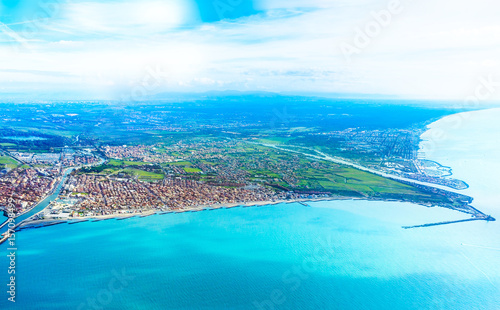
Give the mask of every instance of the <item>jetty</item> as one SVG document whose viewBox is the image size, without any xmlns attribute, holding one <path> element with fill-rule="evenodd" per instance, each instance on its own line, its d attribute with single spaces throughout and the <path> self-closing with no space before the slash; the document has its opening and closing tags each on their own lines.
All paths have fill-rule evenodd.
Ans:
<svg viewBox="0 0 500 310">
<path fill-rule="evenodd" d="M 27 229 L 38 228 L 46 227 L 65 223 L 69 223 L 65 220 L 51 220 L 49 221 L 24 221 L 18 224 L 14 229 L 16 232 Z"/>
<path fill-rule="evenodd" d="M 136 217 L 136 215 L 132 215 L 132 216 L 123 217 L 117 218 L 118 221 L 121 220 L 129 219 L 135 217 Z"/>
<path fill-rule="evenodd" d="M 67 223 L 71 225 L 72 224 L 74 224 L 81 223 L 89 221 L 90 220 L 84 219 L 82 220 L 72 220 Z"/>
<path fill-rule="evenodd" d="M 466 222 L 482 220 L 489 221 L 495 221 L 495 218 L 494 218 L 490 216 L 483 216 L 481 217 L 476 217 L 467 219 L 451 221 L 446 221 L 419 225 L 407 226 L 402 226 L 402 228 L 407 229 L 417 228 L 428 227 L 443 225 L 459 223 Z"/>
<path fill-rule="evenodd" d="M 0 244 L 1 244 L 7 240 L 8 240 L 8 239 L 10 236 L 11 235 L 7 232 L 3 234 L 3 238 L 1 239 L 0 240 Z"/>
</svg>

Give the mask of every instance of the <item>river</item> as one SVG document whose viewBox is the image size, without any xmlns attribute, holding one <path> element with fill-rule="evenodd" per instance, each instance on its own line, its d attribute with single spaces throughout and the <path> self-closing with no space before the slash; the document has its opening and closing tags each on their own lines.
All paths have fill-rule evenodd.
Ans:
<svg viewBox="0 0 500 310">
<path fill-rule="evenodd" d="M 49 205 L 53 201 L 58 197 L 67 178 L 67 176 L 76 168 L 70 168 L 65 170 L 62 176 L 60 181 L 50 195 L 38 203 L 37 205 L 27 212 L 17 217 L 15 223 L 17 224 L 41 211 Z M 0 229 L 0 234 L 3 234 L 8 229 L 4 226 Z M 2 224 L 3 226 L 7 222 L 8 218 L 5 218 L 5 220 Z"/>
<path fill-rule="evenodd" d="M 82 167 L 75 167 L 71 168 L 68 168 L 64 171 L 60 181 L 50 195 L 45 198 L 41 201 L 33 208 L 27 212 L 17 217 L 15 223 L 18 224 L 30 217 L 41 211 L 49 205 L 53 201 L 58 197 L 66 180 L 68 176 L 73 170 L 81 168 Z M 0 234 L 3 234 L 7 229 L 5 228 L 8 218 L 2 216 L 4 220 L 0 226 Z M 85 165 L 88 166 L 99 165 L 105 162 L 104 158 L 99 157 L 99 161 L 97 164 Z"/>
</svg>

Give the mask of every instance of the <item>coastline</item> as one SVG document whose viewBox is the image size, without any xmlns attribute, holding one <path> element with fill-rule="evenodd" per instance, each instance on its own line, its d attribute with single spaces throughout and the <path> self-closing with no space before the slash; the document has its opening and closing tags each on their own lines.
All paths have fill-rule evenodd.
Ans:
<svg viewBox="0 0 500 310">
<path fill-rule="evenodd" d="M 118 213 L 103 215 L 97 215 L 81 217 L 55 218 L 48 218 L 40 220 L 31 220 L 27 219 L 16 227 L 16 231 L 25 229 L 36 228 L 40 228 L 64 223 L 73 224 L 84 222 L 95 222 L 109 220 L 113 219 L 118 220 L 123 220 L 131 218 L 140 218 L 155 215 L 176 214 L 190 212 L 195 212 L 210 211 L 224 209 L 269 206 L 284 204 L 292 204 L 299 203 L 306 207 L 309 207 L 308 203 L 332 201 L 377 201 L 410 203 L 429 208 L 440 206 L 429 204 L 419 203 L 405 200 L 391 199 L 368 199 L 364 197 L 342 197 L 337 197 L 306 198 L 285 200 L 274 200 L 238 203 L 229 203 L 213 205 L 200 205 L 172 210 L 148 210 L 143 212 L 127 213 Z M 488 220 L 485 218 L 472 216 L 469 220 Z M 452 210 L 471 215 L 471 214 L 453 208 Z M 435 225 L 439 225 L 439 223 L 430 223 L 431 226 Z"/>
<path fill-rule="evenodd" d="M 486 213 L 491 214 L 496 217 L 500 216 L 500 209 L 498 203 L 500 196 L 498 189 L 498 172 L 500 172 L 500 163 L 498 159 L 500 155 L 499 138 L 500 123 L 496 120 L 500 117 L 500 108 L 487 108 L 482 110 L 462 112 L 444 117 L 428 125 L 427 130 L 421 136 L 422 143 L 420 143 L 419 157 L 438 162 L 443 166 L 452 167 L 453 176 L 458 179 L 465 180 L 469 186 L 463 193 L 474 198 L 474 206 Z"/>
<path fill-rule="evenodd" d="M 50 217 L 40 220 L 32 220 L 28 218 L 20 222 L 16 228 L 23 229 L 36 226 L 41 227 L 58 223 L 68 223 L 72 224 L 89 221 L 96 222 L 111 219 L 123 220 L 128 218 L 137 217 L 145 217 L 153 215 L 159 215 L 171 213 L 197 212 L 209 210 L 225 209 L 239 207 L 248 207 L 269 206 L 279 204 L 301 203 L 307 206 L 308 201 L 309 202 L 347 200 L 356 200 L 398 202 L 407 202 L 428 207 L 441 207 L 451 209 L 471 216 L 471 219 L 479 220 L 494 221 L 494 218 L 485 214 L 476 208 L 470 205 L 472 201 L 472 197 L 466 196 L 458 191 L 438 184 L 423 182 L 417 180 L 398 177 L 378 171 L 374 171 L 343 159 L 332 157 L 326 154 L 319 152 L 319 156 L 308 154 L 304 155 L 328 160 L 380 175 L 387 178 L 404 183 L 408 183 L 414 186 L 421 186 L 457 194 L 470 198 L 469 204 L 468 202 L 464 209 L 450 204 L 438 204 L 426 203 L 402 199 L 381 198 L 373 197 L 344 197 L 340 196 L 313 198 L 305 198 L 285 200 L 278 200 L 258 201 L 234 203 L 228 203 L 212 205 L 199 205 L 170 210 L 149 210 L 136 212 L 136 210 L 121 210 L 115 213 L 102 215 L 97 215 L 77 217 Z M 446 168 L 452 176 L 452 165 L 443 165 L 437 160 L 419 156 L 423 160 L 431 162 L 442 168 Z M 433 124 L 447 118 L 445 117 L 427 125 L 423 130 L 421 137 L 420 148 L 423 141 L 422 137 L 431 130 Z M 274 145 L 270 147 L 298 153 L 298 151 L 283 149 L 278 146 Z M 45 198 L 35 205 L 39 205 Z M 421 152 L 422 148 L 418 151 Z"/>
<path fill-rule="evenodd" d="M 359 200 L 376 201 L 375 199 L 369 200 L 364 198 L 346 197 L 328 197 L 326 198 L 310 198 L 287 200 L 264 201 L 237 203 L 230 203 L 214 205 L 202 205 L 180 209 L 163 211 L 153 210 L 148 210 L 144 212 L 130 213 L 118 213 L 103 215 L 96 215 L 83 217 L 53 218 L 48 218 L 40 220 L 25 220 L 24 222 L 20 223 L 16 230 L 20 230 L 30 228 L 38 228 L 48 226 L 57 223 L 75 223 L 91 221 L 92 222 L 102 221 L 111 219 L 122 220 L 130 218 L 139 218 L 154 215 L 174 214 L 190 212 L 195 212 L 210 211 L 222 209 L 228 209 L 242 207 L 244 208 L 249 207 L 269 206 L 281 204 L 288 204 L 299 203 L 305 206 L 308 206 L 307 202 L 331 201 L 350 200 Z M 430 206 L 422 205 L 428 207 Z"/>
</svg>

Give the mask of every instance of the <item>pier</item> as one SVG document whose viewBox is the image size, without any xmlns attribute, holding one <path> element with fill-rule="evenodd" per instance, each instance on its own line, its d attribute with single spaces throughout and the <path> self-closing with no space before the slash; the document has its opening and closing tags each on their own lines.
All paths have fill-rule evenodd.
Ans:
<svg viewBox="0 0 500 310">
<path fill-rule="evenodd" d="M 26 229 L 39 228 L 51 226 L 65 223 L 69 223 L 67 221 L 63 220 L 53 220 L 51 221 L 24 221 L 20 223 L 14 228 L 15 232 L 18 232 Z"/>
<path fill-rule="evenodd" d="M 11 236 L 10 235 L 7 231 L 4 235 L 3 233 L 3 237 L 4 238 L 0 239 L 0 244 L 1 244 L 7 240 L 9 240 L 7 239 Z"/>
<path fill-rule="evenodd" d="M 131 215 L 133 216 L 121 217 L 122 218 L 117 218 L 117 220 L 124 220 L 132 218 L 136 216 L 137 215 Z"/>
<path fill-rule="evenodd" d="M 69 225 L 74 224 L 81 223 L 89 221 L 85 219 L 83 220 L 72 220 L 68 222 Z"/>
<path fill-rule="evenodd" d="M 447 221 L 432 223 L 410 226 L 402 226 L 402 228 L 407 229 L 417 228 L 428 227 L 443 225 L 458 223 L 464 222 L 477 221 L 481 220 L 490 221 L 495 221 L 494 217 L 489 216 L 485 216 L 483 217 L 478 217 L 460 220 L 451 221 Z"/>
</svg>

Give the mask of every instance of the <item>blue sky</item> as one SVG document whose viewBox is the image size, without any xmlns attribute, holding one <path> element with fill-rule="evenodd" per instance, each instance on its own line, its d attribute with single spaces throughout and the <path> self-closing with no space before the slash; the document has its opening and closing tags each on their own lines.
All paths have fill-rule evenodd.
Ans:
<svg viewBox="0 0 500 310">
<path fill-rule="evenodd" d="M 206 0 L 52 1 L 6 0 L 0 6 L 0 97 L 96 99 L 118 99 L 133 96 L 147 97 L 158 93 L 197 92 L 233 90 L 242 91 L 264 91 L 284 93 L 332 93 L 367 94 L 414 99 L 462 99 L 472 95 L 484 77 L 500 81 L 500 2 L 493 0 L 468 1 L 464 0 L 419 1 L 403 0 Z M 498 100 L 500 91 L 495 89 L 485 100 Z"/>
</svg>

